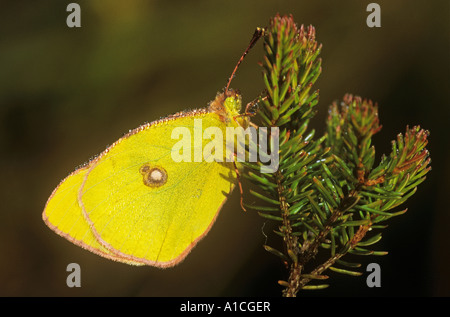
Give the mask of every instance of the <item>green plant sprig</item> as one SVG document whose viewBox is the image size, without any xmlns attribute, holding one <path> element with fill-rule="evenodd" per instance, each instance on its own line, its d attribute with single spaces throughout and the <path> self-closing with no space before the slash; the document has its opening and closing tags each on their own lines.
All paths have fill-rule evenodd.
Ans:
<svg viewBox="0 0 450 317">
<path fill-rule="evenodd" d="M 323 274 L 327 269 L 341 273 L 356 276 L 362 274 L 356 270 L 362 264 L 343 261 L 342 257 L 347 254 L 370 255 L 385 255 L 385 251 L 375 251 L 368 248 L 381 239 L 381 230 L 386 226 L 379 224 L 405 212 L 393 210 L 414 194 L 418 185 L 425 180 L 430 161 L 426 148 L 428 132 L 419 127 L 407 128 L 405 136 L 399 134 L 396 140 L 392 142 L 392 153 L 388 156 L 383 156 L 380 163 L 375 167 L 375 148 L 372 144 L 372 136 L 380 130 L 377 105 L 353 95 L 345 95 L 340 106 L 336 103 L 331 105 L 327 122 L 327 133 L 316 139 L 314 130 L 308 130 L 309 121 L 314 115 L 320 92 L 311 90 L 321 72 L 320 46 L 316 41 L 314 27 L 298 27 L 291 16 L 276 15 L 271 21 L 264 38 L 263 78 L 267 94 L 262 100 L 258 113 L 261 120 L 261 127 L 279 127 L 279 167 L 277 172 L 269 174 L 259 173 L 259 164 L 248 164 L 245 176 L 258 186 L 259 190 L 249 192 L 267 205 L 245 205 L 251 209 L 257 210 L 261 216 L 279 223 L 275 233 L 282 238 L 283 249 L 279 250 L 268 245 L 263 245 L 266 250 L 279 257 L 289 269 L 288 279 L 278 282 L 284 287 L 283 296 L 296 296 L 300 289 L 324 289 L 328 284 L 309 285 L 310 281 L 319 281 L 329 278 Z M 309 272 L 305 272 L 305 265 L 317 259 L 318 252 L 329 253 L 328 259 L 318 264 Z"/>
</svg>

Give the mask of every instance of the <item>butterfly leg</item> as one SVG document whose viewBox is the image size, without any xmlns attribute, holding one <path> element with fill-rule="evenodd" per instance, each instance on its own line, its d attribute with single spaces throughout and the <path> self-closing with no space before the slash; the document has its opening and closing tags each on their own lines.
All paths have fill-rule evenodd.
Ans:
<svg viewBox="0 0 450 317">
<path fill-rule="evenodd" d="M 233 161 L 234 166 L 238 182 L 240 191 L 240 197 L 241 195 L 240 201 L 241 209 L 242 207 L 243 211 L 247 211 L 246 210 L 244 206 L 243 199 L 243 194 L 244 194 L 242 185 L 240 177 L 240 173 L 238 168 L 236 164 L 236 153 L 233 154 L 235 159 Z"/>
<path fill-rule="evenodd" d="M 251 112 L 249 109 L 254 106 L 256 105 L 257 106 L 258 105 L 258 101 L 259 99 L 262 101 L 267 99 L 267 96 L 261 97 L 262 94 L 259 95 L 259 96 L 252 101 L 247 104 L 245 108 L 245 112 L 236 116 L 233 117 L 233 120 L 238 123 L 237 118 L 244 117 L 248 117 L 255 116 L 256 114 L 256 112 Z M 257 129 L 258 127 L 257 125 L 251 122 L 249 122 L 249 126 L 250 125 Z"/>
<path fill-rule="evenodd" d="M 266 95 L 266 91 L 264 91 L 256 98 L 252 101 L 247 104 L 245 110 L 244 114 L 251 116 L 255 115 L 255 112 L 251 112 L 249 109 L 254 106 L 256 105 L 256 107 L 258 106 L 258 102 L 261 101 L 267 100 L 268 98 L 268 96 Z M 264 97 L 261 96 L 265 95 Z"/>
</svg>

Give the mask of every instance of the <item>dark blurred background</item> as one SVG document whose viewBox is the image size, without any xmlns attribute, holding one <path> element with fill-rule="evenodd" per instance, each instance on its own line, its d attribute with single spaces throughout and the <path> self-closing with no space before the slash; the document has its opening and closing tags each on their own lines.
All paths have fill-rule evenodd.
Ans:
<svg viewBox="0 0 450 317">
<path fill-rule="evenodd" d="M 449 197 L 450 186 L 449 149 L 449 79 L 450 1 L 376 1 L 381 7 L 381 28 L 368 28 L 365 21 L 367 1 L 76 1 L 81 7 L 81 28 L 68 28 L 66 24 L 68 0 L 29 2 L 23 1 L 0 2 L 0 296 L 279 296 L 281 289 L 276 280 L 286 279 L 286 272 L 279 260 L 262 249 L 267 234 L 269 244 L 276 241 L 269 224 L 253 212 L 243 212 L 239 207 L 239 192 L 235 191 L 208 235 L 178 267 L 163 270 L 151 267 L 133 267 L 103 259 L 60 238 L 44 225 L 41 216 L 46 200 L 60 181 L 78 166 L 103 150 L 130 129 L 181 110 L 203 107 L 225 86 L 227 79 L 257 26 L 266 26 L 274 13 L 292 14 L 298 24 L 315 25 L 318 41 L 323 44 L 323 72 L 315 87 L 320 89 L 319 111 L 311 126 L 323 134 L 328 104 L 349 92 L 378 102 L 383 130 L 374 138 L 378 157 L 390 151 L 390 141 L 408 125 L 419 125 L 431 131 L 429 146 L 433 168 L 427 179 L 407 203 L 408 213 L 392 220 L 376 250 L 389 250 L 388 256 L 360 258 L 364 267 L 373 261 L 381 265 L 382 288 L 371 289 L 366 286 L 366 276 L 350 277 L 331 273 L 330 288 L 322 291 L 304 292 L 298 296 L 450 296 Z M 240 89 L 246 103 L 254 99 L 263 89 L 261 69 L 256 63 L 262 59 L 262 46 L 259 42 L 241 66 L 231 87 Z M 66 266 L 72 262 L 80 263 L 82 287 L 73 289 L 66 286 Z"/>
</svg>

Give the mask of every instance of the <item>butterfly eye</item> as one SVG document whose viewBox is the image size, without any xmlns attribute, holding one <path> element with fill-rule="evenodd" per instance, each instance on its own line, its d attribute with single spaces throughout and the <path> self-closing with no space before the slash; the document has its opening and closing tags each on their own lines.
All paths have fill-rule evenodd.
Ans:
<svg viewBox="0 0 450 317">
<path fill-rule="evenodd" d="M 146 164 L 142 166 L 141 165 L 140 172 L 143 176 L 143 182 L 146 186 L 151 187 L 159 187 L 163 185 L 167 182 L 167 178 L 168 176 L 166 170 L 161 167 L 151 167 L 150 165 Z"/>
</svg>

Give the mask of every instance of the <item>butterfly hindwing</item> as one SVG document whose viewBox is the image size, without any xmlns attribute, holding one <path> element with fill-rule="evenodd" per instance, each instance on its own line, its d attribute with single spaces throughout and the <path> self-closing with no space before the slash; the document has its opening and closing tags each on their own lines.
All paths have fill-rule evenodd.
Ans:
<svg viewBox="0 0 450 317">
<path fill-rule="evenodd" d="M 54 231 L 71 242 L 88 250 L 106 258 L 130 264 L 141 265 L 140 263 L 120 257 L 111 252 L 100 244 L 93 234 L 87 222 L 83 217 L 82 210 L 78 203 L 78 191 L 85 178 L 91 165 L 86 165 L 73 172 L 61 182 L 59 186 L 54 190 L 47 203 L 43 213 L 43 221 Z"/>
</svg>

